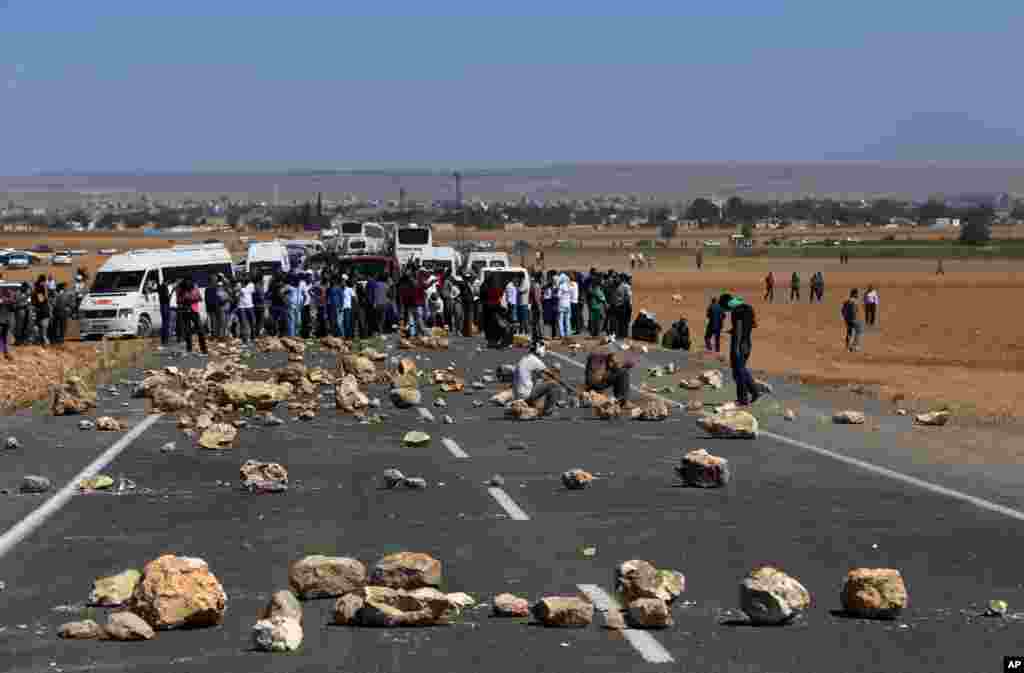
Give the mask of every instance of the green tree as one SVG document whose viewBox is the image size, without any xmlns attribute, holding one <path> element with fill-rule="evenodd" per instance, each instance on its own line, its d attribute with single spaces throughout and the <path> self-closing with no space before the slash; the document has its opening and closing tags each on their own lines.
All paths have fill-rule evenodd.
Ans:
<svg viewBox="0 0 1024 673">
<path fill-rule="evenodd" d="M 753 224 L 750 222 L 744 222 L 741 228 L 741 234 L 746 238 L 753 238 L 754 230 Z"/>
</svg>

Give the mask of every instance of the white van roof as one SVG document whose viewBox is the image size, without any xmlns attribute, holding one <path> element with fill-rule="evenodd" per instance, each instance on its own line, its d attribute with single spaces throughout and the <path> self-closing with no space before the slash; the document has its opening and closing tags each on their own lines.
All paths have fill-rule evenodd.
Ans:
<svg viewBox="0 0 1024 673">
<path fill-rule="evenodd" d="M 133 250 L 111 256 L 97 271 L 101 272 L 136 271 L 159 267 L 188 266 L 192 265 L 232 263 L 231 255 L 222 243 L 177 245 L 170 248 Z"/>
</svg>

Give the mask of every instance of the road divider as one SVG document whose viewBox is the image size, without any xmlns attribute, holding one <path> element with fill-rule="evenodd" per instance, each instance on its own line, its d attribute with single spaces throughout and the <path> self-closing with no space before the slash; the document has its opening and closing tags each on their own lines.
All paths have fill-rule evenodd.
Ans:
<svg viewBox="0 0 1024 673">
<path fill-rule="evenodd" d="M 465 458 L 469 458 L 469 455 L 464 451 L 461 448 L 452 438 L 442 438 L 441 442 L 449 451 L 454 457 L 462 459 Z"/>
<path fill-rule="evenodd" d="M 524 521 L 530 520 L 530 518 L 512 499 L 502 488 L 496 487 L 491 487 L 487 489 L 491 495 L 508 514 L 513 520 Z"/>
</svg>

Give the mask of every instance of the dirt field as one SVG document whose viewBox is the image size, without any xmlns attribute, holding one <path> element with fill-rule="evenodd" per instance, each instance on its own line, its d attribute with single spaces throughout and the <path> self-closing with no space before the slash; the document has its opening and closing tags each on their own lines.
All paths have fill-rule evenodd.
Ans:
<svg viewBox="0 0 1024 673">
<path fill-rule="evenodd" d="M 703 271 L 697 272 L 690 250 L 655 250 L 656 268 L 635 271 L 635 308 L 652 310 L 664 326 L 681 316 L 688 317 L 697 347 L 701 345 L 707 299 L 723 290 L 736 291 L 754 304 L 758 319 L 751 366 L 772 375 L 792 375 L 811 383 L 835 385 L 860 383 L 875 386 L 883 399 L 899 399 L 905 406 L 948 404 L 963 416 L 988 421 L 1024 421 L 1024 316 L 1008 308 L 1015 306 L 1024 285 L 1024 273 L 1016 262 L 947 262 L 945 277 L 934 276 L 934 262 L 913 260 L 857 260 L 842 268 L 834 260 L 706 257 Z M 839 308 L 851 287 L 865 288 L 873 283 L 880 291 L 879 325 L 865 333 L 862 353 L 850 354 L 845 350 Z M 605 249 L 574 250 L 545 250 L 548 268 L 628 268 L 628 251 Z M 90 249 L 168 246 L 167 240 L 124 235 L 64 234 L 47 242 L 52 246 Z M 106 258 L 90 255 L 76 258 L 73 267 L 40 266 L 24 272 L 2 272 L 7 279 L 31 278 L 52 271 L 59 280 L 68 280 L 79 264 L 92 271 Z M 824 304 L 807 304 L 809 276 L 818 269 L 825 272 L 826 288 Z M 0 246 L 28 246 L 41 240 L 36 235 L 0 234 Z M 789 275 L 796 269 L 803 279 L 801 303 L 788 304 Z M 770 268 L 776 275 L 776 303 L 769 305 L 762 300 L 764 276 Z M 236 234 L 224 238 L 235 252 L 243 248 Z M 673 294 L 682 294 L 682 304 L 672 303 Z"/>
</svg>

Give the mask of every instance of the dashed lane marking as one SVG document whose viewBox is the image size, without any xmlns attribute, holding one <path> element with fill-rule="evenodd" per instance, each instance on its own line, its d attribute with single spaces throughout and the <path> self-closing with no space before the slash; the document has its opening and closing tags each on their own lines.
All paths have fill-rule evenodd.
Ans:
<svg viewBox="0 0 1024 673">
<path fill-rule="evenodd" d="M 625 629 L 620 632 L 630 644 L 641 656 L 646 662 L 660 664 L 671 663 L 675 661 L 671 654 L 649 633 L 645 631 L 632 629 Z M 617 600 L 611 596 L 600 587 L 592 584 L 581 584 L 577 587 L 589 597 L 597 610 L 606 613 L 611 610 L 618 610 L 622 608 Z"/>
<path fill-rule="evenodd" d="M 429 422 L 434 422 L 435 418 L 431 411 L 424 407 L 417 407 L 417 410 L 421 418 Z"/>
<path fill-rule="evenodd" d="M 531 519 L 512 499 L 504 490 L 498 487 L 490 487 L 488 491 L 509 515 L 513 520 L 526 521 Z"/>
<path fill-rule="evenodd" d="M 914 486 L 929 492 L 965 502 L 979 508 L 1009 517 L 1024 522 L 1024 512 L 975 496 L 949 488 L 878 465 L 772 432 L 761 430 L 760 434 L 771 439 L 832 459 L 868 472 Z M 549 352 L 553 357 L 581 368 L 586 366 L 559 353 Z M 630 386 L 636 391 L 653 397 L 674 407 L 676 403 L 659 395 L 648 393 L 635 386 Z"/>
<path fill-rule="evenodd" d="M 455 458 L 469 458 L 469 455 L 464 451 L 459 446 L 452 438 L 442 438 L 442 443 Z"/>
<path fill-rule="evenodd" d="M 78 490 L 78 485 L 81 481 L 92 477 L 111 462 L 136 439 L 159 419 L 163 415 L 158 413 L 148 416 L 134 427 L 75 476 L 52 497 L 0 536 L 0 559 L 10 552 L 13 548 L 36 530 L 54 514 L 62 508 Z"/>
</svg>

